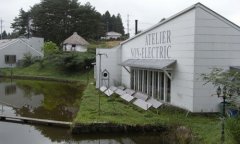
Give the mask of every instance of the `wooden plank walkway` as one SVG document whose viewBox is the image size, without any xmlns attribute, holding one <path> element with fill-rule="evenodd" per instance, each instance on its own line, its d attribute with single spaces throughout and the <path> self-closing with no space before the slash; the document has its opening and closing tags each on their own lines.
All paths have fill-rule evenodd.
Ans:
<svg viewBox="0 0 240 144">
<path fill-rule="evenodd" d="M 26 117 L 10 116 L 0 115 L 0 119 L 1 121 L 5 121 L 19 123 L 23 123 L 36 124 L 47 125 L 52 126 L 65 127 L 70 128 L 72 124 L 72 122 L 59 121 L 51 120 L 44 119 L 30 118 Z"/>
</svg>

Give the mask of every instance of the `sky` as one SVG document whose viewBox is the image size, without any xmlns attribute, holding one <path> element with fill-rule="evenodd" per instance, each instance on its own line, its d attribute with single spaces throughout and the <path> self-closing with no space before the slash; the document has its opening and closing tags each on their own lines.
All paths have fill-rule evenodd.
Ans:
<svg viewBox="0 0 240 144">
<path fill-rule="evenodd" d="M 167 18 L 191 6 L 198 2 L 203 4 L 221 15 L 236 24 L 240 26 L 240 0 L 78 0 L 81 4 L 85 4 L 86 2 L 90 2 L 92 6 L 94 6 L 99 13 L 103 14 L 108 10 L 112 14 L 118 15 L 116 14 L 121 13 L 122 20 L 125 28 L 125 32 L 127 32 L 127 28 L 128 14 L 129 16 L 129 30 L 130 34 L 134 34 L 134 22 L 136 18 L 139 22 L 138 29 L 142 30 L 146 29 L 159 22 L 163 18 Z M 10 27 L 13 21 L 14 17 L 18 16 L 20 8 L 22 8 L 26 11 L 30 9 L 30 7 L 37 3 L 40 3 L 41 0 L 1 0 L 0 7 L 0 22 L 2 18 L 2 29 L 8 31 L 6 32 L 11 32 L 12 30 Z M 1 22 L 0 27 L 1 29 Z"/>
</svg>

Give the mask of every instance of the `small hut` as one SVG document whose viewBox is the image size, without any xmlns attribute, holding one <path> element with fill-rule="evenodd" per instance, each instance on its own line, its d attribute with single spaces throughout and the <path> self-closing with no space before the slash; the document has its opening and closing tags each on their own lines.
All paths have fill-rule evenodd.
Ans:
<svg viewBox="0 0 240 144">
<path fill-rule="evenodd" d="M 89 45 L 89 43 L 83 38 L 79 35 L 78 36 L 77 32 L 74 32 L 73 35 L 72 35 L 63 42 L 63 51 L 71 51 L 86 52 L 87 50 L 87 45 Z"/>
</svg>

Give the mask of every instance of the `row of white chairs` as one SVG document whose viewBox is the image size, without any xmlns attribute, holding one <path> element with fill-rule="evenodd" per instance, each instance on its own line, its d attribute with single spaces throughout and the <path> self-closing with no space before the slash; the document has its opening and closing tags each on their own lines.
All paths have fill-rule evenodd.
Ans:
<svg viewBox="0 0 240 144">
<path fill-rule="evenodd" d="M 147 110 L 151 107 L 158 108 L 164 103 L 162 103 L 153 98 L 149 98 L 149 96 L 141 92 L 135 91 L 131 89 L 126 88 L 122 86 L 117 87 L 113 86 L 112 86 L 108 88 L 106 86 L 102 86 L 101 88 L 100 86 L 100 91 L 101 91 L 106 95 L 110 97 L 111 96 L 115 93 L 121 97 L 124 100 L 128 102 L 134 101 L 133 102 L 133 104 L 145 110 Z"/>
</svg>

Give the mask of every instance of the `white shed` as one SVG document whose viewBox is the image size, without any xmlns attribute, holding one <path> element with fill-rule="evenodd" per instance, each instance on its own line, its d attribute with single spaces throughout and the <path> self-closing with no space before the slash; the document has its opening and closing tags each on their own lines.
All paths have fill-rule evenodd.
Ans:
<svg viewBox="0 0 240 144">
<path fill-rule="evenodd" d="M 89 45 L 89 43 L 83 38 L 79 35 L 78 36 L 77 32 L 74 32 L 73 35 L 72 35 L 63 42 L 63 51 L 71 51 L 86 52 L 87 50 L 87 45 Z"/>
<path fill-rule="evenodd" d="M 43 53 L 42 48 L 44 44 L 44 40 L 43 38 L 39 38 L 33 37 L 28 39 L 27 38 L 23 38 L 11 39 L 0 40 L 0 68 L 15 66 L 16 66 L 16 64 L 19 60 L 23 59 L 25 53 L 31 53 L 33 57 L 43 57 Z"/>
<path fill-rule="evenodd" d="M 117 47 L 110 49 L 97 49 L 96 54 L 103 53 L 108 55 L 108 57 L 101 56 L 101 70 L 107 69 L 110 74 L 110 85 L 121 85 L 134 90 L 142 92 L 159 101 L 166 103 L 194 112 L 215 112 L 219 111 L 219 105 L 221 99 L 211 95 L 215 93 L 215 88 L 211 85 L 202 85 L 205 83 L 200 79 L 200 74 L 210 72 L 213 67 L 228 69 L 232 66 L 240 66 L 240 27 L 200 3 L 198 3 L 162 21 L 148 29 L 123 42 Z M 101 77 L 97 74 L 96 88 L 99 86 L 99 79 L 102 86 Z M 97 73 L 99 70 L 99 55 L 96 62 L 97 66 Z"/>
</svg>

